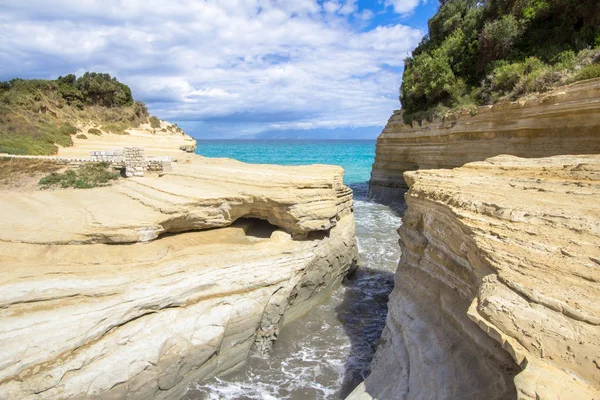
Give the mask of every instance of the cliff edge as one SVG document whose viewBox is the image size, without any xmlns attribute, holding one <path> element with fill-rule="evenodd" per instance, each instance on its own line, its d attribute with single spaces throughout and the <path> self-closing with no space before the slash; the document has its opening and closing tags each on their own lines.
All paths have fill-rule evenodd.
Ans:
<svg viewBox="0 0 600 400">
<path fill-rule="evenodd" d="M 343 169 L 330 166 L 284 167 L 248 164 L 226 159 L 208 159 L 193 155 L 185 162 L 174 163 L 172 171 L 163 174 L 116 180 L 112 185 L 83 190 L 69 189 L 0 192 L 0 217 L 4 225 L 0 239 L 0 399 L 122 399 L 177 398 L 189 384 L 240 367 L 252 351 L 264 352 L 277 337 L 281 326 L 306 312 L 330 294 L 357 262 L 351 190 L 342 184 Z"/>
<path fill-rule="evenodd" d="M 513 399 L 600 399 L 600 288 L 600 155 L 580 155 L 534 159 L 500 156 L 454 169 L 407 172 L 405 178 L 410 189 L 406 194 L 407 212 L 399 229 L 402 256 L 389 302 L 387 323 L 368 378 L 349 398 L 354 399 Z"/>
<path fill-rule="evenodd" d="M 376 155 L 370 179 L 370 194 L 382 202 L 399 201 L 407 187 L 403 174 L 410 170 L 459 167 L 469 162 L 480 161 L 502 154 L 533 158 L 571 154 L 600 154 L 600 135 L 598 131 L 600 124 L 600 79 L 592 79 L 557 88 L 550 93 L 526 97 L 518 101 L 479 107 L 471 111 L 451 114 L 447 118 L 406 125 L 402 118 L 402 111 L 395 111 L 377 141 Z"/>
</svg>

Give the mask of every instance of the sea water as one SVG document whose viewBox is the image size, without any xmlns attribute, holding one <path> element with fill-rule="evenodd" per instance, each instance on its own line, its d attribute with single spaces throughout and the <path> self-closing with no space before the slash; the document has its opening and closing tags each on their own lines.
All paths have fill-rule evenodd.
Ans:
<svg viewBox="0 0 600 400">
<path fill-rule="evenodd" d="M 228 157 L 251 163 L 265 163 L 285 165 L 326 164 L 341 165 L 345 171 L 344 182 L 354 190 L 356 232 L 361 263 L 358 271 L 333 293 L 331 297 L 308 314 L 283 328 L 269 356 L 252 355 L 243 368 L 229 375 L 190 385 L 183 399 L 284 399 L 303 400 L 344 398 L 369 373 L 369 364 L 374 354 L 387 314 L 387 297 L 393 286 L 393 273 L 397 267 L 400 255 L 396 230 L 402 224 L 398 210 L 370 201 L 367 197 L 368 184 L 375 151 L 375 141 L 266 141 L 200 140 L 198 144 L 197 154 L 209 157 Z"/>
</svg>

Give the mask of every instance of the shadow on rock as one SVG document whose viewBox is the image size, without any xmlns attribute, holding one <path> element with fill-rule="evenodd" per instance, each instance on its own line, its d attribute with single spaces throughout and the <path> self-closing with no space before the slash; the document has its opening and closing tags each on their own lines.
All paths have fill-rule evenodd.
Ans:
<svg viewBox="0 0 600 400">
<path fill-rule="evenodd" d="M 353 196 L 354 200 L 366 201 L 381 204 L 387 206 L 399 216 L 402 217 L 406 211 L 406 204 L 404 200 L 404 195 L 407 190 L 397 189 L 390 189 L 383 194 L 379 193 L 377 190 L 373 191 L 370 189 L 368 180 L 364 182 L 347 185 L 353 190 Z"/>
<path fill-rule="evenodd" d="M 387 305 L 388 297 L 394 286 L 393 273 L 371 268 L 359 268 L 356 272 L 347 278 L 344 282 L 346 289 L 343 301 L 336 309 L 337 318 L 342 322 L 343 327 L 351 342 L 351 351 L 350 356 L 345 365 L 345 372 L 338 398 L 344 398 L 361 382 L 366 378 L 370 371 L 370 365 L 376 350 L 387 316 Z"/>
</svg>

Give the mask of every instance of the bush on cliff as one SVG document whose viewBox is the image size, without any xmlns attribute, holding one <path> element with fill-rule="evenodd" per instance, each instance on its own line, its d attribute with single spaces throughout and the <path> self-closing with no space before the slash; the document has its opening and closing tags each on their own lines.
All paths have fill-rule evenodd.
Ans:
<svg viewBox="0 0 600 400">
<path fill-rule="evenodd" d="M 149 119 L 149 123 L 151 127 L 155 129 L 160 128 L 160 121 L 157 117 L 153 116 L 152 115 Z"/>
<path fill-rule="evenodd" d="M 527 93 L 545 91 L 557 85 L 598 76 L 597 65 L 600 61 L 600 2 L 593 0 L 440 0 L 440 9 L 429 21 L 429 33 L 415 49 L 406 62 L 400 96 L 406 122 L 432 117 L 446 110 L 463 106 L 490 104 L 503 99 L 514 99 Z"/>
<path fill-rule="evenodd" d="M 125 133 L 125 129 L 137 127 L 146 121 L 149 115 L 146 105 L 139 101 L 134 102 L 129 87 L 119 82 L 108 74 L 94 73 L 86 73 L 78 78 L 72 74 L 59 77 L 55 80 L 47 80 L 35 79 L 27 80 L 16 78 L 6 82 L 0 82 L 0 153 L 44 155 L 56 154 L 58 146 L 72 146 L 71 135 L 76 134 L 78 130 L 73 126 L 80 121 L 90 121 L 109 128 L 108 130 L 117 133 Z"/>
</svg>

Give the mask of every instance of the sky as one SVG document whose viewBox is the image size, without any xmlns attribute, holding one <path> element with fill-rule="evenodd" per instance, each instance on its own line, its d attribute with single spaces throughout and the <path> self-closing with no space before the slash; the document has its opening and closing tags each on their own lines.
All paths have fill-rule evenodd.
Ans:
<svg viewBox="0 0 600 400">
<path fill-rule="evenodd" d="M 84 71 L 108 72 L 131 87 L 134 97 L 146 102 L 152 114 L 180 125 L 186 132 L 199 139 L 258 138 L 309 138 L 313 139 L 376 138 L 392 112 L 401 107 L 398 98 L 404 60 L 427 32 L 427 21 L 436 11 L 439 0 L 85 0 L 1 0 L 0 8 L 0 81 L 16 77 L 52 79 L 70 73 L 81 75 Z"/>
</svg>

